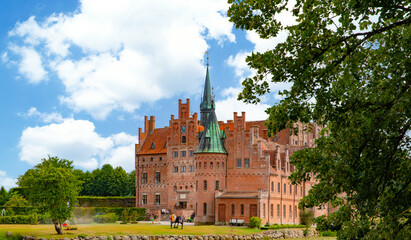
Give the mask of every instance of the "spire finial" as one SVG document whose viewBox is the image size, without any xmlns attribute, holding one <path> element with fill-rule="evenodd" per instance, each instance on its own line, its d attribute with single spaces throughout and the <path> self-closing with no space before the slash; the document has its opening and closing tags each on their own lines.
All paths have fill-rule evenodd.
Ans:
<svg viewBox="0 0 411 240">
<path fill-rule="evenodd" d="M 207 64 L 206 65 L 208 68 L 209 64 L 209 52 L 207 51 L 205 52 L 207 56 L 206 60 L 207 58 Z"/>
</svg>

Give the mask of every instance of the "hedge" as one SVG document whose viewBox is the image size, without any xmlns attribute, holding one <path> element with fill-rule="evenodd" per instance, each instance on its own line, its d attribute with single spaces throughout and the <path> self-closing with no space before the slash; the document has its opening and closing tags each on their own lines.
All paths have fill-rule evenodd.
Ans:
<svg viewBox="0 0 411 240">
<path fill-rule="evenodd" d="M 109 214 L 97 215 L 93 217 L 93 221 L 94 221 L 98 223 L 115 223 L 117 219 L 117 217 L 115 213 L 107 213 Z"/>
<path fill-rule="evenodd" d="M 30 223 L 32 216 L 22 215 L 17 215 L 13 216 L 6 216 L 0 217 L 0 224 L 30 224 Z"/>
<path fill-rule="evenodd" d="M 20 207 L 14 206 L 13 207 L 7 206 L 0 206 L 0 213 L 4 208 L 6 211 L 6 216 L 19 215 L 29 215 L 35 212 L 39 213 L 40 212 L 38 208 L 37 207 L 27 206 L 18 206 Z"/>
<path fill-rule="evenodd" d="M 136 206 L 136 200 L 135 196 L 129 197 L 105 197 L 85 196 L 79 196 L 77 199 L 78 207 L 128 207 L 132 207 Z"/>
<path fill-rule="evenodd" d="M 132 207 L 128 208 L 124 208 L 116 207 L 118 208 L 102 207 L 75 207 L 73 213 L 75 217 L 91 217 L 97 215 L 98 213 L 102 213 L 106 214 L 111 213 L 115 213 L 117 217 L 120 217 L 122 213 L 125 209 L 127 209 L 129 213 L 133 211 L 135 211 L 137 215 L 136 221 L 141 221 L 145 219 L 146 213 L 146 208 L 138 208 Z"/>
</svg>

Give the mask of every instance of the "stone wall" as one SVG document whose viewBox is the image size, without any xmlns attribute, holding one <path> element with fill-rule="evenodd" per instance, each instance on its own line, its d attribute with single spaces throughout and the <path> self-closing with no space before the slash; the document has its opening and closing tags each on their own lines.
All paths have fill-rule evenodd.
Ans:
<svg viewBox="0 0 411 240">
<path fill-rule="evenodd" d="M 271 230 L 262 232 L 257 234 L 245 235 L 200 235 L 202 236 L 194 235 L 159 235 L 155 236 L 149 235 L 134 235 L 112 236 L 101 236 L 93 237 L 93 236 L 82 238 L 64 238 L 64 240 L 77 240 L 81 239 L 88 240 L 254 240 L 279 239 L 300 238 L 304 238 L 303 230 L 299 229 L 288 229 L 284 230 Z M 23 240 L 47 240 L 45 239 L 32 237 L 30 236 L 23 236 Z M 310 230 L 308 236 L 318 236 L 317 232 Z"/>
</svg>

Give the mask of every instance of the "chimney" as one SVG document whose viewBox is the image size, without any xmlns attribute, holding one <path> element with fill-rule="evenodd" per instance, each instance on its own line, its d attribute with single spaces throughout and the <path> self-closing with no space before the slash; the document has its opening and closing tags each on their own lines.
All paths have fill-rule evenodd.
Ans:
<svg viewBox="0 0 411 240">
<path fill-rule="evenodd" d="M 150 116 L 150 119 L 148 125 L 149 123 L 149 132 L 150 132 L 154 131 L 155 127 L 155 118 L 154 116 Z"/>
</svg>

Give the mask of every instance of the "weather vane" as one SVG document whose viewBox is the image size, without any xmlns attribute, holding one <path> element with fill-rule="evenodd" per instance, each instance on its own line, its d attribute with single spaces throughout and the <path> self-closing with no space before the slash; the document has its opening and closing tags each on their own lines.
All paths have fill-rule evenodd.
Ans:
<svg viewBox="0 0 411 240">
<path fill-rule="evenodd" d="M 207 51 L 205 52 L 207 56 L 206 60 L 207 58 L 207 66 L 209 66 L 209 52 Z"/>
</svg>

